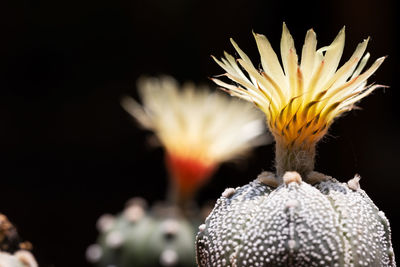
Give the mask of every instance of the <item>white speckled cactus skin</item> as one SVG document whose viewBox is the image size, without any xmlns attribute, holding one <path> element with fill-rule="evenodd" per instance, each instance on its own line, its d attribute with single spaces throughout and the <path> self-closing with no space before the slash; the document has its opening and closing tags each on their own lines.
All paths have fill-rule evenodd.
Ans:
<svg viewBox="0 0 400 267">
<path fill-rule="evenodd" d="M 377 208 L 363 190 L 356 188 L 350 184 L 340 183 L 332 178 L 328 177 L 323 181 L 313 185 L 301 181 L 284 183 L 275 188 L 265 184 L 258 179 L 245 186 L 232 190 L 226 190 L 207 219 L 204 225 L 200 226 L 196 242 L 197 248 L 197 261 L 199 266 L 326 266 L 395 266 L 394 256 L 390 238 L 391 234 L 389 224 L 383 212 Z"/>
</svg>

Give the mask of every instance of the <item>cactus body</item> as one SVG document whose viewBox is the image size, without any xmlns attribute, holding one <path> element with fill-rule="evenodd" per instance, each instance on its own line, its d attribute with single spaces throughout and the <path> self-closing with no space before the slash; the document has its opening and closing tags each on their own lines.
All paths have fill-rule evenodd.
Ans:
<svg viewBox="0 0 400 267">
<path fill-rule="evenodd" d="M 127 207 L 123 213 L 115 218 L 109 214 L 99 218 L 98 227 L 101 232 L 98 243 L 89 247 L 87 251 L 87 258 L 98 266 L 102 267 L 111 266 L 123 267 L 172 266 L 190 267 L 195 266 L 195 251 L 194 247 L 195 237 L 195 228 L 191 222 L 178 214 L 170 207 L 162 207 L 156 208 L 148 213 L 139 205 L 134 204 Z"/>
<path fill-rule="evenodd" d="M 349 184 L 340 183 L 334 179 L 330 178 L 313 185 L 301 181 L 285 183 L 276 188 L 264 184 L 258 179 L 236 190 L 226 191 L 218 201 L 214 209 L 200 229 L 197 239 L 197 259 L 199 266 L 337 266 L 395 266 L 393 251 L 390 239 L 390 229 L 388 221 L 383 212 L 376 207 L 364 191 Z"/>
<path fill-rule="evenodd" d="M 38 266 L 34 258 L 30 252 L 24 250 L 20 250 L 14 254 L 10 254 L 6 252 L 0 252 L 0 267 L 38 267 Z"/>
<path fill-rule="evenodd" d="M 10 266 L 15 267 L 26 267 L 26 265 L 23 265 L 23 264 L 18 258 L 13 255 L 4 252 L 0 252 L 0 267 L 12 267 Z"/>
<path fill-rule="evenodd" d="M 32 254 L 28 251 L 32 246 L 30 242 L 22 242 L 19 236 L 16 228 L 8 219 L 5 215 L 0 213 L 0 267 L 36 267 L 38 266 L 36 261 Z"/>
</svg>

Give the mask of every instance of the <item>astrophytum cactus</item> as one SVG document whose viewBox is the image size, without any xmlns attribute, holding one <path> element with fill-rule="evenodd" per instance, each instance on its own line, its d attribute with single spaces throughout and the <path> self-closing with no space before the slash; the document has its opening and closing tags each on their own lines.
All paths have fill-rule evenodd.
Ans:
<svg viewBox="0 0 400 267">
<path fill-rule="evenodd" d="M 152 266 L 195 266 L 195 235 L 198 225 L 205 219 L 198 210 L 190 205 L 197 190 L 207 182 L 221 163 L 230 160 L 246 153 L 253 147 L 269 140 L 265 133 L 264 116 L 252 106 L 244 101 L 234 100 L 218 92 L 211 93 L 208 89 L 196 87 L 190 83 L 180 87 L 175 80 L 169 77 L 162 78 L 144 78 L 139 81 L 138 85 L 143 104 L 141 105 L 131 98 L 124 98 L 122 105 L 142 126 L 152 131 L 166 151 L 165 162 L 170 177 L 169 182 L 170 186 L 166 202 L 148 209 L 134 201 L 118 216 L 107 215 L 101 217 L 98 223 L 100 234 L 97 244 L 90 246 L 87 252 L 87 258 L 99 266 L 135 267 Z"/>
<path fill-rule="evenodd" d="M 242 187 L 226 189 L 205 222 L 200 226 L 196 242 L 198 266 L 395 266 L 389 223 L 383 212 L 379 210 L 360 187 L 358 175 L 346 183 L 342 183 L 329 176 L 314 171 L 315 144 L 321 139 L 337 116 L 352 109 L 355 103 L 376 89 L 378 85 L 368 86 L 366 81 L 376 70 L 385 58 L 380 58 L 362 73 L 370 54 L 364 55 L 368 39 L 359 44 L 350 59 L 341 67 L 337 69 L 343 51 L 345 34 L 343 29 L 329 46 L 316 50 L 316 35 L 312 29 L 307 32 L 300 65 L 291 35 L 284 23 L 281 44 L 281 65 L 268 40 L 262 35 L 254 33 L 261 59 L 262 70 L 256 69 L 245 53 L 231 40 L 240 58 L 236 60 L 233 56 L 226 53 L 224 58 L 215 61 L 226 71 L 225 76 L 235 82 L 233 86 L 218 79 L 213 80 L 229 93 L 255 103 L 266 115 L 268 125 L 276 141 L 275 173 L 262 172 L 256 180 Z"/>
</svg>

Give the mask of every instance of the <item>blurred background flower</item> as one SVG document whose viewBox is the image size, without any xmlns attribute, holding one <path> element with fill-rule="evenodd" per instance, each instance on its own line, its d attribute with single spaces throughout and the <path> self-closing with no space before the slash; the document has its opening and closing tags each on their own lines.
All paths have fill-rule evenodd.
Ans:
<svg viewBox="0 0 400 267">
<path fill-rule="evenodd" d="M 109 214 L 101 216 L 97 224 L 100 235 L 97 243 L 89 247 L 86 254 L 90 262 L 106 267 L 111 265 L 120 267 L 141 266 L 196 266 L 194 250 L 195 235 L 200 224 L 213 206 L 206 205 L 200 210 L 194 200 L 195 193 L 208 181 L 222 162 L 242 157 L 257 145 L 268 143 L 272 139 L 266 134 L 265 117 L 254 106 L 244 101 L 239 101 L 219 92 L 213 92 L 207 87 L 197 87 L 191 83 L 186 83 L 181 87 L 176 80 L 168 76 L 157 78 L 141 78 L 137 83 L 142 102 L 142 106 L 132 98 L 127 96 L 122 99 L 122 105 L 137 121 L 143 127 L 152 131 L 165 151 L 165 162 L 169 177 L 167 199 L 162 195 L 157 199 L 161 201 L 148 209 L 144 199 L 129 201 L 122 213 L 115 217 Z M 149 177 L 145 176 L 135 178 L 150 180 L 152 186 L 157 185 L 161 177 Z"/>
<path fill-rule="evenodd" d="M 170 188 L 169 197 L 171 202 L 182 207 L 187 201 L 191 201 L 195 193 L 211 176 L 222 162 L 232 160 L 244 155 L 253 147 L 270 142 L 271 138 L 266 134 L 265 119 L 262 113 L 257 110 L 253 105 L 229 97 L 219 92 L 211 92 L 208 87 L 197 87 L 191 83 L 187 83 L 180 88 L 179 84 L 172 77 L 166 76 L 160 78 L 141 78 L 138 83 L 139 90 L 143 104 L 141 107 L 133 98 L 123 97 L 122 106 L 145 128 L 153 131 L 158 140 L 165 149 L 165 161 L 170 179 Z"/>
<path fill-rule="evenodd" d="M 367 49 L 374 56 L 390 55 L 377 73 L 369 79 L 390 86 L 390 89 L 378 90 L 360 104 L 363 112 L 353 111 L 331 127 L 329 141 L 320 143 L 316 169 L 346 181 L 358 171 L 363 178 L 362 187 L 386 214 L 392 225 L 395 254 L 398 250 L 400 215 L 394 211 L 399 200 L 397 165 L 400 160 L 399 119 L 398 111 L 400 62 L 397 21 L 398 5 L 395 0 L 313 1 L 258 1 L 160 0 L 138 1 L 134 0 L 94 1 L 13 0 L 0 2 L 0 81 L 1 163 L 0 211 L 6 214 L 19 228 L 19 234 L 35 245 L 33 252 L 41 266 L 90 266 L 84 257 L 87 246 L 95 240 L 97 232 L 92 223 L 104 212 L 115 214 L 132 195 L 145 196 L 152 203 L 164 194 L 167 184 L 167 171 L 164 167 L 162 149 L 149 150 L 145 132 L 132 126 L 129 115 L 120 106 L 120 96 L 133 93 L 136 79 L 143 73 L 154 75 L 171 72 L 179 81 L 193 80 L 196 84 L 221 71 L 208 55 L 220 55 L 223 50 L 232 51 L 228 39 L 232 37 L 255 63 L 259 61 L 256 45 L 249 36 L 252 30 L 267 35 L 274 50 L 279 48 L 282 21 L 286 22 L 295 40 L 302 40 L 306 31 L 312 27 L 318 34 L 318 43 L 329 44 L 341 28 L 345 25 L 347 38 L 343 58 L 349 58 L 360 40 L 372 36 Z M 274 155 L 272 146 L 264 146 L 256 149 L 247 162 L 240 165 L 222 164 L 212 181 L 199 191 L 198 198 L 200 204 L 219 195 L 227 185 L 227 179 L 232 187 L 243 185 L 249 177 L 255 177 L 263 170 L 271 170 Z M 158 181 L 156 187 L 152 182 L 155 177 Z"/>
</svg>

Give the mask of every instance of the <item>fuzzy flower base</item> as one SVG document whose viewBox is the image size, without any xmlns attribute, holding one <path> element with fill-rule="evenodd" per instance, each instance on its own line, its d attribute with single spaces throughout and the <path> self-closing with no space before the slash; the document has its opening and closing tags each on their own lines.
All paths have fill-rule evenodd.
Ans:
<svg viewBox="0 0 400 267">
<path fill-rule="evenodd" d="M 395 266 L 394 254 L 392 249 L 389 223 L 383 212 L 378 209 L 364 191 L 359 188 L 359 177 L 355 177 L 346 184 L 329 177 L 325 177 L 324 181 L 311 185 L 302 181 L 301 177 L 295 172 L 287 172 L 283 178 L 285 183 L 276 188 L 269 186 L 272 174 L 261 174 L 259 178 L 247 185 L 236 189 L 226 189 L 204 224 L 200 226 L 197 238 L 197 259 L 199 266 L 339 266 Z M 319 174 L 318 180 L 323 176 Z"/>
</svg>

